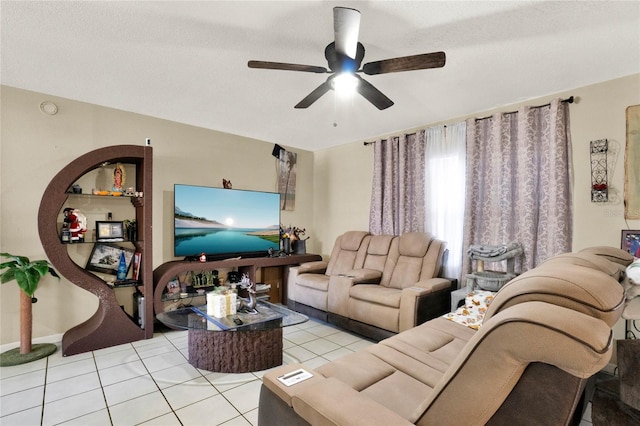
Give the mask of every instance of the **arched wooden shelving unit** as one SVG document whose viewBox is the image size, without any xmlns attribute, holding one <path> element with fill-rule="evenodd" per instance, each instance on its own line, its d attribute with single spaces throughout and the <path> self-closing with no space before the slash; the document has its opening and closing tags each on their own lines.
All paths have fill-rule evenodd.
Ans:
<svg viewBox="0 0 640 426">
<path fill-rule="evenodd" d="M 153 296 L 152 237 L 152 174 L 153 152 L 151 146 L 117 145 L 94 150 L 75 159 L 59 172 L 51 181 L 43 194 L 38 215 L 39 236 L 48 259 L 60 274 L 79 287 L 97 296 L 99 301 L 98 309 L 89 319 L 65 332 L 62 339 L 62 355 L 71 355 L 153 337 Z M 69 255 L 66 245 L 61 242 L 58 227 L 58 217 L 69 196 L 69 190 L 73 184 L 85 174 L 108 163 L 133 163 L 136 167 L 136 191 L 143 193 L 143 197 L 131 198 L 138 227 L 138 239 L 134 244 L 142 254 L 141 258 L 139 287 L 145 295 L 144 309 L 145 329 L 140 328 L 121 308 L 115 296 L 114 290 L 100 278 L 75 263 Z"/>
</svg>

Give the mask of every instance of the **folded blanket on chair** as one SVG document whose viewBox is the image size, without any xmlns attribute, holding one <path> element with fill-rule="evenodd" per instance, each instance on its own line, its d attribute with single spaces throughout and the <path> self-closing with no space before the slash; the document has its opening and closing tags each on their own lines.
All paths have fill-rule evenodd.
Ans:
<svg viewBox="0 0 640 426">
<path fill-rule="evenodd" d="M 516 242 L 511 242 L 504 245 L 470 245 L 467 251 L 468 256 L 473 259 L 480 258 L 489 258 L 498 257 L 503 255 L 509 252 L 516 251 L 515 255 L 520 254 L 516 252 L 521 249 L 521 245 Z"/>
</svg>

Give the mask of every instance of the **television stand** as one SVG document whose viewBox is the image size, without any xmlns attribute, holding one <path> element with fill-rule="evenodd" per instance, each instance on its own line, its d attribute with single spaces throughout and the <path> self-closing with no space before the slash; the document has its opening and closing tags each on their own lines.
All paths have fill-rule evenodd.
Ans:
<svg viewBox="0 0 640 426">
<path fill-rule="evenodd" d="M 282 304 L 286 305 L 286 286 L 288 279 L 288 267 L 298 265 L 307 262 L 323 260 L 320 255 L 310 254 L 301 255 L 293 254 L 282 257 L 259 257 L 209 261 L 205 262 L 183 260 L 169 261 L 159 266 L 154 270 L 153 275 L 154 290 L 153 294 L 154 308 L 156 315 L 164 311 L 164 304 L 163 297 L 167 283 L 179 275 L 194 270 L 204 271 L 215 270 L 223 268 L 237 268 L 241 274 L 247 274 L 252 283 L 256 283 L 256 273 L 258 268 L 265 268 L 278 267 L 282 268 L 282 284 L 280 287 L 279 293 Z"/>
</svg>

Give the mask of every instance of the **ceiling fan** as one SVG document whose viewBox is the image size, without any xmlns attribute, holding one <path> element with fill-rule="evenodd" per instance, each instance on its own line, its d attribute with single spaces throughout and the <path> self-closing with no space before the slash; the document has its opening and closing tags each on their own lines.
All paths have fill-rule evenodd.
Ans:
<svg viewBox="0 0 640 426">
<path fill-rule="evenodd" d="M 247 63 L 250 68 L 254 68 L 321 73 L 331 73 L 327 80 L 314 90 L 297 104 L 294 108 L 307 108 L 328 91 L 334 89 L 338 82 L 344 78 L 350 79 L 355 86 L 355 90 L 380 110 L 384 110 L 394 104 L 391 100 L 371 84 L 356 74 L 361 72 L 370 75 L 444 67 L 446 58 L 444 52 L 438 52 L 408 56 L 371 62 L 365 64 L 360 68 L 365 52 L 365 48 L 358 40 L 360 21 L 360 12 L 356 9 L 341 7 L 334 7 L 334 41 L 325 48 L 325 56 L 328 62 L 329 69 L 318 66 L 252 60 Z"/>
</svg>

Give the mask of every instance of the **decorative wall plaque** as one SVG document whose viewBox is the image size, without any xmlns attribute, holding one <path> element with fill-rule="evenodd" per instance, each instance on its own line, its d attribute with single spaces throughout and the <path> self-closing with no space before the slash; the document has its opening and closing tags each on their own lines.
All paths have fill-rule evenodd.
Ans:
<svg viewBox="0 0 640 426">
<path fill-rule="evenodd" d="M 626 139 L 625 162 L 625 219 L 640 219 L 640 104 L 633 106 L 629 106 L 626 111 Z"/>
</svg>

